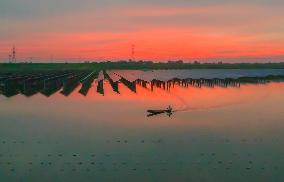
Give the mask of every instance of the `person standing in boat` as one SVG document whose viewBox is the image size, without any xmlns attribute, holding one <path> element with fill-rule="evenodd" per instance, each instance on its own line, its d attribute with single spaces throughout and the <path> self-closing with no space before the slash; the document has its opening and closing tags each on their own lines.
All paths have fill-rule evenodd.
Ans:
<svg viewBox="0 0 284 182">
<path fill-rule="evenodd" d="M 173 114 L 173 110 L 170 104 L 167 109 L 165 111 L 169 117 Z"/>
</svg>

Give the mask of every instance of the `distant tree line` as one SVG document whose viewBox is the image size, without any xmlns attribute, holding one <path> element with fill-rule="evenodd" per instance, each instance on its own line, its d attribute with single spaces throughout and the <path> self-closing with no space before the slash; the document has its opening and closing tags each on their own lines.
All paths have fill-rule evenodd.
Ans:
<svg viewBox="0 0 284 182">
<path fill-rule="evenodd" d="M 110 61 L 98 62 L 73 63 L 13 63 L 4 63 L 0 64 L 0 72 L 7 71 L 21 71 L 44 70 L 52 70 L 56 69 L 65 70 L 79 70 L 83 69 L 88 70 L 95 70 L 116 69 L 138 69 L 142 70 L 161 69 L 284 69 L 284 62 L 278 63 L 224 63 L 220 62 L 214 63 L 202 63 L 197 61 L 190 63 L 186 63 L 181 60 L 176 61 L 160 62 L 156 63 L 151 61 L 136 61 L 131 60 L 127 61 L 120 61 L 114 62 Z"/>
</svg>

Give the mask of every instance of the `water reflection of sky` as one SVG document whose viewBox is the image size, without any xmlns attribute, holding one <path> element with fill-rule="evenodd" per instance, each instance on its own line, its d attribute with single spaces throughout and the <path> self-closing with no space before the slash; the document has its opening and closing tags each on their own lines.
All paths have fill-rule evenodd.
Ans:
<svg viewBox="0 0 284 182">
<path fill-rule="evenodd" d="M 151 81 L 152 79 L 156 79 L 166 81 L 171 79 L 175 77 L 177 78 L 184 79 L 189 78 L 198 79 L 202 78 L 209 79 L 219 78 L 220 79 L 230 78 L 251 77 L 265 77 L 269 75 L 283 75 L 284 73 L 284 69 L 195 69 L 189 70 L 191 69 L 187 69 L 183 70 L 150 70 L 146 71 L 136 70 L 128 71 L 130 70 L 122 70 L 116 71 L 114 72 L 118 73 L 128 79 L 133 81 L 139 78 L 147 81 Z M 109 71 L 110 74 L 114 71 Z"/>
<path fill-rule="evenodd" d="M 78 93 L 79 87 L 67 97 L 57 93 L 48 98 L 40 94 L 35 95 L 29 98 L 19 95 L 10 98 L 0 97 L 0 113 L 1 117 L 0 130 L 0 166 L 2 170 L 0 177 L 1 181 L 17 181 L 22 178 L 31 181 L 37 181 L 44 177 L 48 181 L 90 181 L 94 179 L 101 181 L 225 181 L 281 181 L 283 177 L 284 161 L 282 157 L 284 150 L 282 146 L 284 139 L 283 132 L 284 83 L 252 84 L 245 84 L 240 87 L 216 87 L 212 88 L 206 87 L 199 88 L 191 86 L 187 88 L 176 86 L 169 91 L 155 88 L 153 92 L 138 85 L 136 94 L 120 83 L 119 86 L 120 94 L 113 92 L 110 84 L 105 80 L 105 95 L 97 94 L 95 81 L 86 98 Z M 146 114 L 146 109 L 161 109 L 170 105 L 182 111 L 174 113 L 171 118 L 164 115 L 148 118 Z"/>
</svg>

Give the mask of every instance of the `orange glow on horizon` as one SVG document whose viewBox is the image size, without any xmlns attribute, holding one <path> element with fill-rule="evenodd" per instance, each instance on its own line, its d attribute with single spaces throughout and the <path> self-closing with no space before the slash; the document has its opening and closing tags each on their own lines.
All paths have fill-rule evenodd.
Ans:
<svg viewBox="0 0 284 182">
<path fill-rule="evenodd" d="M 28 38 L 24 38 L 16 44 L 18 47 L 19 57 L 26 58 L 33 57 L 41 59 L 50 59 L 51 54 L 56 59 L 108 59 L 112 60 L 127 59 L 131 58 L 131 45 L 135 43 L 135 58 L 138 60 L 154 60 L 189 59 L 223 58 L 262 57 L 275 57 L 283 55 L 283 51 L 284 43 L 278 42 L 268 43 L 261 43 L 253 45 L 245 43 L 247 38 L 245 37 L 217 35 L 204 35 L 196 36 L 192 33 L 176 29 L 178 30 L 155 30 L 146 32 L 126 33 L 117 34 L 115 33 L 101 33 L 97 34 L 93 33 L 84 34 L 79 33 L 71 34 L 49 34 L 41 36 L 40 41 Z M 29 45 L 28 47 L 24 45 Z"/>
<path fill-rule="evenodd" d="M 126 60 L 131 58 L 131 45 L 135 44 L 135 59 L 162 61 L 182 59 L 187 60 L 200 59 L 204 61 L 211 59 L 245 60 L 247 58 L 260 58 L 260 61 L 274 59 L 282 60 L 284 56 L 284 39 L 282 30 L 283 26 L 283 13 L 276 7 L 272 8 L 250 4 L 236 4 L 230 5 L 187 6 L 183 7 L 177 6 L 141 6 L 111 7 L 94 11 L 87 10 L 83 11 L 76 11 L 49 17 L 33 17 L 25 21 L 15 20 L 12 25 L 9 20 L 4 19 L 2 28 L 4 33 L 0 39 L 0 59 L 7 59 L 12 45 L 16 45 L 18 60 L 44 60 L 49 61 L 52 56 L 54 60 L 76 61 L 81 60 Z M 12 33 L 11 30 L 19 30 Z"/>
</svg>

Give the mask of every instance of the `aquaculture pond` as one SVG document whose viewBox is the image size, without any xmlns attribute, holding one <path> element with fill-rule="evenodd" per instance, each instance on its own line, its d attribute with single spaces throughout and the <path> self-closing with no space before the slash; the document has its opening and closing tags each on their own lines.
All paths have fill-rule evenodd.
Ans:
<svg viewBox="0 0 284 182">
<path fill-rule="evenodd" d="M 114 71 L 56 72 L 43 74 L 35 73 L 24 75 L 4 73 L 0 76 L 0 182 L 22 181 L 35 182 L 63 181 L 115 181 L 124 182 L 128 181 L 199 182 L 265 182 L 269 181 L 282 182 L 284 178 L 284 83 L 280 78 L 284 75 L 283 70 L 195 70 L 128 71 Z M 146 110 L 165 110 L 169 105 L 173 108 L 171 115 L 164 113 L 153 115 Z"/>
</svg>

